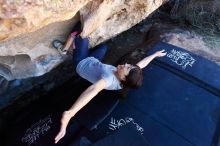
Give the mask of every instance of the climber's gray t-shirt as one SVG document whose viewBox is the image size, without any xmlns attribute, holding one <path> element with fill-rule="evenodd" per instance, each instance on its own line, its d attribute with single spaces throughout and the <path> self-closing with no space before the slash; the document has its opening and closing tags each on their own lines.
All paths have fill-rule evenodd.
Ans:
<svg viewBox="0 0 220 146">
<path fill-rule="evenodd" d="M 114 74 L 114 73 L 117 69 L 114 66 L 101 63 L 99 60 L 93 57 L 88 57 L 79 62 L 76 68 L 76 72 L 83 78 L 87 80 L 92 83 L 94 83 L 99 80 L 102 79 L 104 79 L 106 83 L 106 85 L 105 89 L 110 90 L 119 90 L 122 88 L 119 81 L 118 80 Z"/>
</svg>

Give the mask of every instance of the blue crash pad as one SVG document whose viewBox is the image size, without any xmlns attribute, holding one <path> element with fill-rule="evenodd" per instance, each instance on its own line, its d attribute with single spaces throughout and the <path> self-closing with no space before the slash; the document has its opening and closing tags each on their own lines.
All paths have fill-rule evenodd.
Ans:
<svg viewBox="0 0 220 146">
<path fill-rule="evenodd" d="M 141 134 L 136 131 L 136 127 L 130 123 L 119 129 L 114 132 L 106 137 L 102 139 L 91 145 L 92 146 L 149 146 L 147 141 Z"/>
<path fill-rule="evenodd" d="M 195 55 L 185 50 L 166 43 L 159 42 L 149 53 L 148 55 L 158 50 L 165 49 L 168 53 L 164 58 L 158 58 L 154 61 L 146 68 L 144 70 L 144 80 L 143 85 L 141 88 L 129 92 L 128 99 L 119 105 L 112 113 L 98 128 L 91 137 L 94 141 L 107 135 L 119 128 L 122 127 L 128 123 L 135 123 L 137 126 L 137 130 L 142 133 L 152 146 L 189 146 L 187 145 L 205 146 L 212 145 L 214 137 L 219 137 L 216 133 L 217 124 L 216 119 L 220 119 L 220 112 L 218 112 L 220 107 L 220 75 L 220 67 L 217 65 L 201 57 Z M 218 116 L 213 117 L 214 114 Z"/>
<path fill-rule="evenodd" d="M 136 131 L 136 126 L 131 123 L 128 124 L 112 133 L 102 139 L 100 139 L 94 143 L 92 145 L 91 141 L 89 141 L 87 137 L 84 136 L 79 138 L 71 144 L 68 146 L 149 146 L 147 141 L 140 133 Z"/>
<path fill-rule="evenodd" d="M 80 83 L 81 84 L 77 83 L 68 85 L 62 89 L 56 89 L 55 92 L 44 97 L 27 107 L 9 124 L 6 133 L 6 141 L 4 145 L 9 146 L 46 146 L 54 146 L 54 139 L 59 130 L 60 126 L 60 121 L 63 111 L 67 110 L 74 102 L 83 91 L 91 84 L 81 78 Z M 68 145 L 74 141 L 78 136 L 78 135 L 84 128 L 91 129 L 95 127 L 103 121 L 111 112 L 115 108 L 118 103 L 118 100 L 115 95 L 115 92 L 103 91 L 97 95 L 96 99 L 91 102 L 76 115 L 71 121 L 68 126 L 66 134 L 64 138 L 55 145 L 58 146 L 63 146 Z"/>
<path fill-rule="evenodd" d="M 163 42 L 158 42 L 148 54 L 151 54 L 156 51 L 163 49 L 165 49 L 168 53 L 165 57 L 161 58 L 157 58 L 157 65 L 158 65 L 168 70 L 174 74 L 176 74 L 181 77 L 192 82 L 198 86 L 199 86 L 218 96 L 220 96 L 220 77 L 219 79 L 220 71 L 220 67 L 216 64 L 208 60 L 183 49 Z"/>
<path fill-rule="evenodd" d="M 134 126 L 138 134 L 145 138 L 150 146 L 199 146 L 218 145 L 220 126 L 220 76 L 220 67 L 217 65 L 201 57 L 191 53 L 181 48 L 161 42 L 158 42 L 148 54 L 149 55 L 158 50 L 164 49 L 168 52 L 167 56 L 154 60 L 148 67 L 143 70 L 144 76 L 143 86 L 137 90 L 133 90 L 129 92 L 127 100 L 118 103 L 116 94 L 109 92 L 101 93 L 87 106 L 83 110 L 79 112 L 70 124 L 67 134 L 57 145 L 66 145 L 74 140 L 80 133 L 80 136 L 84 135 L 93 143 L 102 139 L 106 140 L 116 131 L 129 124 Z M 8 146 L 28 145 L 28 143 L 20 140 L 25 137 L 29 140 L 36 137 L 32 145 L 43 146 L 49 146 L 54 145 L 53 140 L 59 129 L 61 114 L 64 110 L 68 109 L 80 94 L 89 84 L 80 85 L 77 83 L 58 90 L 55 93 L 44 98 L 37 104 L 25 110 L 27 114 L 24 113 L 20 115 L 19 120 L 15 120 L 8 130 Z M 42 130 L 40 135 L 27 135 L 37 129 L 39 125 L 47 129 Z M 86 133 L 81 132 L 82 128 L 94 129 Z"/>
</svg>

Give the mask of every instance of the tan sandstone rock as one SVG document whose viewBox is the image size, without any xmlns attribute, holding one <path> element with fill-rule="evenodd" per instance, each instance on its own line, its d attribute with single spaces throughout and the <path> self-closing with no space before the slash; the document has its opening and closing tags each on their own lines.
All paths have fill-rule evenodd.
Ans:
<svg viewBox="0 0 220 146">
<path fill-rule="evenodd" d="M 55 22 L 67 20 L 71 18 L 83 7 L 91 0 L 20 0 L 16 1 L 12 0 L 2 0 L 0 3 L 0 40 L 3 40 L 7 39 L 12 38 L 20 34 L 34 31 L 53 22 Z"/>
<path fill-rule="evenodd" d="M 22 0 L 18 1 L 10 0 L 4 0 L 0 2 L 0 40 L 2 40 L 0 43 L 0 76 L 1 76 L 8 80 L 18 79 L 41 75 L 49 71 L 65 59 L 65 57 L 60 55 L 57 51 L 51 47 L 52 40 L 57 39 L 65 40 L 74 24 L 79 20 L 78 13 L 79 11 L 80 18 L 83 25 L 83 29 L 82 36 L 89 37 L 92 47 L 106 40 L 111 38 L 124 31 L 130 28 L 139 22 L 144 19 L 167 0 L 92 0 Z"/>
<path fill-rule="evenodd" d="M 165 0 L 158 0 L 154 1 L 146 0 L 112 0 L 105 0 L 100 3 L 98 9 L 94 6 L 99 4 L 95 4 L 90 2 L 85 7 L 80 10 L 84 24 L 84 28 L 81 36 L 85 36 L 89 37 L 90 41 L 90 45 L 93 46 L 113 37 L 138 23 L 142 20 L 144 19 L 161 5 L 162 5 Z"/>
</svg>

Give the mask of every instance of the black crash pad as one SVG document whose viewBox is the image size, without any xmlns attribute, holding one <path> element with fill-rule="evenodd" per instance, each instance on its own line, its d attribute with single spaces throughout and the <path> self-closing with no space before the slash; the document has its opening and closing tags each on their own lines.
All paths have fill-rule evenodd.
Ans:
<svg viewBox="0 0 220 146">
<path fill-rule="evenodd" d="M 136 127 L 130 123 L 121 128 L 117 130 L 111 134 L 102 139 L 91 145 L 92 146 L 148 146 L 148 142 L 147 141 L 141 134 L 136 131 Z"/>
<path fill-rule="evenodd" d="M 62 89 L 57 89 L 53 92 L 45 97 L 43 97 L 39 100 L 33 103 L 27 107 L 19 114 L 11 122 L 6 129 L 6 137 L 4 145 L 7 146 L 54 146 L 54 139 L 59 130 L 60 126 L 60 121 L 63 111 L 67 110 L 74 102 L 83 91 L 91 84 L 81 78 L 80 81 L 76 83 L 71 83 Z M 75 116 L 71 121 L 68 126 L 66 134 L 64 138 L 55 145 L 57 146 L 63 146 L 67 145 L 71 143 L 76 139 L 83 129 L 90 129 L 94 128 L 104 120 L 118 104 L 118 100 L 115 95 L 115 92 L 104 91 L 99 93 L 96 98 L 92 101 L 84 108 L 80 111 Z"/>
<path fill-rule="evenodd" d="M 159 42 L 149 53 L 149 55 L 158 50 L 164 49 L 168 52 L 167 56 L 154 60 L 148 67 L 143 70 L 144 74 L 144 79 L 143 86 L 139 89 L 130 91 L 126 100 L 118 103 L 116 94 L 111 94 L 111 92 L 101 93 L 86 107 L 76 115 L 67 130 L 67 135 L 56 145 L 66 145 L 72 141 L 77 137 L 78 133 L 82 134 L 81 129 L 86 128 L 91 131 L 85 135 L 90 141 L 95 142 L 113 134 L 117 130 L 129 124 L 133 125 L 138 133 L 144 137 L 150 146 L 200 146 L 219 145 L 220 129 L 220 76 L 220 67 L 217 65 L 199 56 L 193 54 L 183 49 L 165 43 Z M 54 145 L 53 140 L 59 129 L 61 114 L 63 111 L 69 108 L 79 95 L 88 85 L 86 84 L 82 86 L 83 82 L 69 85 L 62 90 L 58 90 L 53 94 L 41 99 L 42 101 L 26 109 L 24 113 L 20 115 L 18 120 L 12 121 L 7 130 L 8 146 L 30 145 L 45 146 L 49 146 Z M 21 140 L 25 138 L 36 138 L 36 140 L 30 144 Z M 30 135 L 37 132 L 33 130 L 41 130 L 41 135 Z M 101 101 L 107 98 L 106 102 Z M 112 102 L 107 106 L 108 102 Z M 48 130 L 48 124 L 50 127 Z"/>
<path fill-rule="evenodd" d="M 144 82 L 141 88 L 129 92 L 128 99 L 119 105 L 112 113 L 99 127 L 90 138 L 96 140 L 104 137 L 119 128 L 122 127 L 128 123 L 132 123 L 137 126 L 137 130 L 148 140 L 151 146 L 202 146 L 207 146 L 213 144 L 217 145 L 220 134 L 219 133 L 218 125 L 220 117 L 220 90 L 220 67 L 217 65 L 199 56 L 197 56 L 183 49 L 165 43 L 159 42 L 149 53 L 148 55 L 158 50 L 164 49 L 169 53 L 165 57 L 154 60 L 148 67 L 144 69 Z"/>
</svg>

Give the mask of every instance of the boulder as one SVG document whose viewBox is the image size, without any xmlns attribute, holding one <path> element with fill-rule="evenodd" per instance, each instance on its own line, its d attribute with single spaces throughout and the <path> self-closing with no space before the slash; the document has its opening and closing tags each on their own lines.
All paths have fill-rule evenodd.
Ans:
<svg viewBox="0 0 220 146">
<path fill-rule="evenodd" d="M 154 1 L 148 0 L 145 1 L 141 0 L 98 0 L 94 1 L 88 0 L 47 0 L 41 1 L 37 0 L 28 0 L 18 1 L 4 0 L 0 2 L 0 41 L 0 75 L 8 80 L 20 79 L 25 78 L 42 75 L 49 71 L 66 59 L 66 56 L 61 56 L 58 51 L 52 48 L 51 44 L 52 40 L 57 39 L 65 40 L 76 22 L 80 19 L 82 23 L 82 36 L 89 38 L 91 47 L 111 38 L 124 31 L 130 28 L 144 19 L 167 0 L 158 0 Z"/>
</svg>

